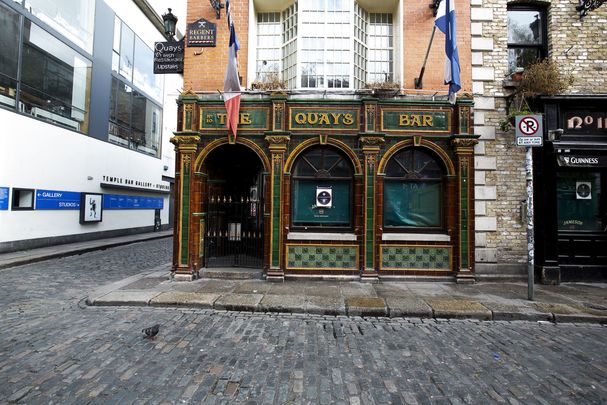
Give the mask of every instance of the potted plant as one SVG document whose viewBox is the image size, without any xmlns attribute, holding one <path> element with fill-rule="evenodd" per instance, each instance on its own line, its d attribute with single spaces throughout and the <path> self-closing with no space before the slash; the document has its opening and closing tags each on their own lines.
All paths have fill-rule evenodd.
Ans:
<svg viewBox="0 0 607 405">
<path fill-rule="evenodd" d="M 400 92 L 400 84 L 392 81 L 384 81 L 380 82 L 373 82 L 365 84 L 364 89 L 372 90 L 373 94 L 374 95 L 379 98 L 388 98 L 392 97 L 396 95 Z"/>
<path fill-rule="evenodd" d="M 540 95 L 554 95 L 564 92 L 573 82 L 573 75 L 562 74 L 555 63 L 549 59 L 544 60 L 531 65 L 524 69 L 520 78 L 520 83 L 512 94 L 507 99 L 507 118 L 499 122 L 501 131 L 508 131 L 513 126 L 516 115 L 524 115 L 533 114 L 528 102 L 530 98 Z"/>
<path fill-rule="evenodd" d="M 268 92 L 282 91 L 286 90 L 287 86 L 285 81 L 281 80 L 277 73 L 272 73 L 265 75 L 262 79 L 256 80 L 250 85 L 253 90 L 270 91 Z"/>
</svg>

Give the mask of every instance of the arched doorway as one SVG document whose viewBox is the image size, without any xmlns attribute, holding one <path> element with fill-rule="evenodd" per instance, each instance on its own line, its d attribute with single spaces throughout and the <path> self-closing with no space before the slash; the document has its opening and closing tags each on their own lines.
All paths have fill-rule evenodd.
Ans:
<svg viewBox="0 0 607 405">
<path fill-rule="evenodd" d="M 205 161 L 203 169 L 207 173 L 206 186 L 204 192 L 207 217 L 204 241 L 204 266 L 208 268 L 227 267 L 247 267 L 262 268 L 263 261 L 263 166 L 259 157 L 249 148 L 238 144 L 220 146 L 211 152 Z"/>
</svg>

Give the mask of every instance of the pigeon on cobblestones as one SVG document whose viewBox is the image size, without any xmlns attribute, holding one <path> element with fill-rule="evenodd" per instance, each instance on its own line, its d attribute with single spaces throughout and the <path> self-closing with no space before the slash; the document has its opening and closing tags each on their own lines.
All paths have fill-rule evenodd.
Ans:
<svg viewBox="0 0 607 405">
<path fill-rule="evenodd" d="M 160 325 L 158 324 L 156 324 L 152 326 L 147 328 L 144 328 L 142 331 L 146 336 L 147 337 L 151 339 L 154 339 L 157 334 L 158 334 Z"/>
</svg>

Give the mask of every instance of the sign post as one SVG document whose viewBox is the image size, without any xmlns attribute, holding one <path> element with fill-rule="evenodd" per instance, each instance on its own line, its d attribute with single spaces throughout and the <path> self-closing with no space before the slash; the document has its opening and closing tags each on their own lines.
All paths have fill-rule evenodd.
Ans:
<svg viewBox="0 0 607 405">
<path fill-rule="evenodd" d="M 522 115 L 516 117 L 515 126 L 516 146 L 526 146 L 526 190 L 527 198 L 526 205 L 527 227 L 528 275 L 528 300 L 534 300 L 534 229 L 533 216 L 534 212 L 533 201 L 533 164 L 532 147 L 543 146 L 543 138 L 542 115 Z"/>
</svg>

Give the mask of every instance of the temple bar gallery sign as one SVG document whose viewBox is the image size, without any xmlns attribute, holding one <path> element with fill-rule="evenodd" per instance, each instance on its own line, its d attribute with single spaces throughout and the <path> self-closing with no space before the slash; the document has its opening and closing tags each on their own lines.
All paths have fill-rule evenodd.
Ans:
<svg viewBox="0 0 607 405">
<path fill-rule="evenodd" d="M 154 52 L 154 74 L 183 73 L 184 49 L 184 40 L 176 42 L 156 42 Z"/>
<path fill-rule="evenodd" d="M 188 23 L 186 37 L 187 35 L 187 47 L 216 47 L 216 24 L 215 24 L 202 18 L 189 25 Z"/>
</svg>

